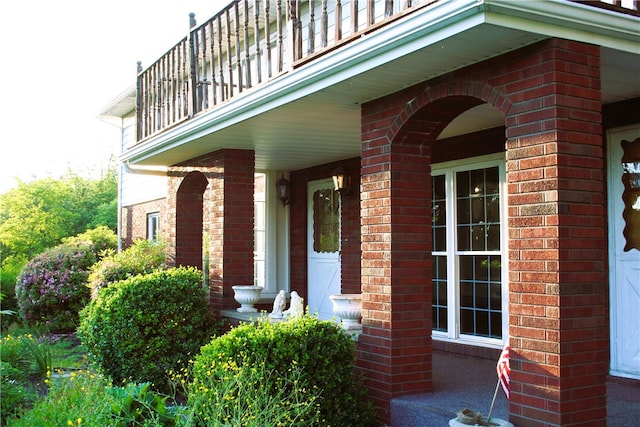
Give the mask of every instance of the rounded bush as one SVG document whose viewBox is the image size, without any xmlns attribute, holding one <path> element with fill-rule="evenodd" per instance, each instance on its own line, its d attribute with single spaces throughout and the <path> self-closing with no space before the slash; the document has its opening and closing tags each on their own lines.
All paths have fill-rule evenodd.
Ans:
<svg viewBox="0 0 640 427">
<path fill-rule="evenodd" d="M 63 244 L 44 252 L 28 262 L 19 275 L 16 283 L 15 292 L 20 315 L 30 326 L 44 325 L 52 332 L 71 332 L 77 328 L 79 311 L 87 304 L 90 298 L 90 292 L 86 284 L 89 273 L 89 269 L 96 261 L 96 256 L 90 244 L 81 243 L 69 245 Z"/>
<path fill-rule="evenodd" d="M 194 268 L 178 267 L 132 277 L 101 289 L 98 294 L 80 314 L 81 319 L 77 334 L 88 349 L 90 356 L 115 383 L 128 381 L 141 382 L 153 382 L 155 391 L 168 391 L 168 372 L 182 370 L 186 367 L 190 358 L 197 354 L 201 346 L 211 338 L 213 331 L 200 272 Z"/>
<path fill-rule="evenodd" d="M 289 379 L 293 369 L 300 374 L 295 383 L 304 385 L 297 389 L 309 391 L 298 395 L 313 402 L 318 409 L 319 422 L 298 420 L 292 425 L 355 426 L 375 425 L 376 415 L 372 405 L 365 397 L 366 392 L 361 380 L 354 372 L 354 341 L 340 328 L 331 321 L 321 321 L 310 315 L 276 323 L 264 321 L 255 324 L 244 324 L 215 339 L 202 348 L 193 365 L 193 380 L 189 388 L 189 406 L 197 415 L 201 423 L 206 423 L 207 419 L 215 420 L 227 411 L 233 413 L 233 407 L 222 410 L 209 404 L 217 400 L 217 388 L 233 371 L 230 367 L 263 366 L 263 376 L 256 384 L 271 384 L 273 393 L 277 393 L 281 384 L 281 379 Z M 229 399 L 229 406 L 252 399 L 253 387 L 246 387 L 236 391 Z"/>
<path fill-rule="evenodd" d="M 91 272 L 89 278 L 89 284 L 94 298 L 100 289 L 114 283 L 136 275 L 149 273 L 155 270 L 165 268 L 165 245 L 160 242 L 153 242 L 146 240 L 141 240 L 136 242 L 128 248 L 118 252 L 112 250 L 107 252 L 103 258 L 91 268 Z"/>
</svg>

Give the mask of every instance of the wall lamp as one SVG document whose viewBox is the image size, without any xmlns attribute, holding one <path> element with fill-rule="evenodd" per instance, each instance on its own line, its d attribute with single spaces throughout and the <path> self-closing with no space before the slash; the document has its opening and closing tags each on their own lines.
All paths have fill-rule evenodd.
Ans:
<svg viewBox="0 0 640 427">
<path fill-rule="evenodd" d="M 342 166 L 339 166 L 333 171 L 332 176 L 334 184 L 334 189 L 341 195 L 346 195 L 350 194 L 351 182 L 351 178 L 346 171 Z"/>
<path fill-rule="evenodd" d="M 290 203 L 290 182 L 285 178 L 283 173 L 281 178 L 276 183 L 278 193 L 278 197 L 281 201 L 284 206 Z"/>
</svg>

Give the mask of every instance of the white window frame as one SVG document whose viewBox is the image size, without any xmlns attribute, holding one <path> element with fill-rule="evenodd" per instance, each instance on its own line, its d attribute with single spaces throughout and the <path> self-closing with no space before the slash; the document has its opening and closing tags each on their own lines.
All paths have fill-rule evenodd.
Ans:
<svg viewBox="0 0 640 427">
<path fill-rule="evenodd" d="M 432 255 L 447 256 L 447 332 L 433 330 L 432 335 L 434 339 L 494 348 L 501 348 L 508 338 L 509 323 L 508 310 L 508 235 L 506 163 L 504 153 L 488 155 L 434 164 L 431 167 L 431 176 L 445 175 L 446 211 L 446 251 L 433 251 Z M 494 167 L 498 166 L 500 200 L 500 251 L 492 251 L 472 252 L 479 255 L 499 255 L 501 259 L 501 269 L 502 339 L 491 338 L 461 334 L 460 327 L 459 263 L 457 258 L 470 252 L 457 250 L 457 210 L 455 194 L 457 172 Z"/>
<path fill-rule="evenodd" d="M 288 205 L 284 206 L 278 198 L 276 183 L 282 172 L 274 171 L 256 170 L 256 174 L 260 173 L 265 175 L 264 193 L 254 193 L 254 203 L 264 203 L 264 236 L 265 242 L 264 265 L 265 270 L 263 275 L 264 283 L 259 283 L 257 271 L 254 271 L 254 285 L 264 286 L 261 295 L 261 299 L 272 299 L 282 290 L 289 291 L 289 210 Z M 254 260 L 260 258 L 254 246 Z M 258 218 L 254 218 L 254 228 L 259 224 Z M 256 264 L 254 261 L 254 269 Z"/>
<path fill-rule="evenodd" d="M 153 242 L 157 241 L 160 236 L 160 212 L 150 212 L 146 214 L 147 230 L 147 240 Z"/>
</svg>

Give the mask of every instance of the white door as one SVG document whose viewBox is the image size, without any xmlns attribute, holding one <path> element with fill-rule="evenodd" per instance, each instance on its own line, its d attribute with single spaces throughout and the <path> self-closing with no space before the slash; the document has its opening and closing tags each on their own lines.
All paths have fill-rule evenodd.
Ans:
<svg viewBox="0 0 640 427">
<path fill-rule="evenodd" d="M 308 211 L 307 262 L 308 266 L 307 283 L 308 306 L 312 314 L 317 313 L 320 319 L 329 319 L 333 318 L 332 304 L 329 295 L 340 293 L 341 286 L 340 250 L 340 218 L 339 195 L 333 188 L 332 180 L 311 181 L 308 185 Z"/>
<path fill-rule="evenodd" d="M 625 152 L 622 147 L 622 141 L 632 142 L 640 138 L 640 125 L 615 129 L 608 132 L 608 159 L 609 214 L 610 300 L 611 346 L 611 375 L 640 379 L 640 244 L 633 243 L 632 233 L 637 238 L 640 234 L 635 223 L 629 224 L 630 209 L 639 211 L 632 214 L 640 216 L 640 191 L 626 192 L 623 182 L 623 156 Z M 640 159 L 636 159 L 637 164 L 631 167 L 627 162 L 627 168 L 640 168 Z M 624 162 L 629 161 L 628 152 Z M 636 200 L 631 202 L 630 195 Z M 623 196 L 627 201 L 626 205 Z"/>
</svg>

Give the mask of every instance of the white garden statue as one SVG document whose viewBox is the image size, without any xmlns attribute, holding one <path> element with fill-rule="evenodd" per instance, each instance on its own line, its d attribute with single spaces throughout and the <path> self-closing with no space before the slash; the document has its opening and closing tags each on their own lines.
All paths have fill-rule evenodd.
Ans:
<svg viewBox="0 0 640 427">
<path fill-rule="evenodd" d="M 291 300 L 289 309 L 284 312 L 285 317 L 298 317 L 304 315 L 304 304 L 303 300 L 296 291 L 291 291 Z"/>
<path fill-rule="evenodd" d="M 279 319 L 283 318 L 283 312 L 286 306 L 286 295 L 284 290 L 281 290 L 276 297 L 273 304 L 273 308 L 272 312 L 267 316 L 270 318 Z"/>
</svg>

